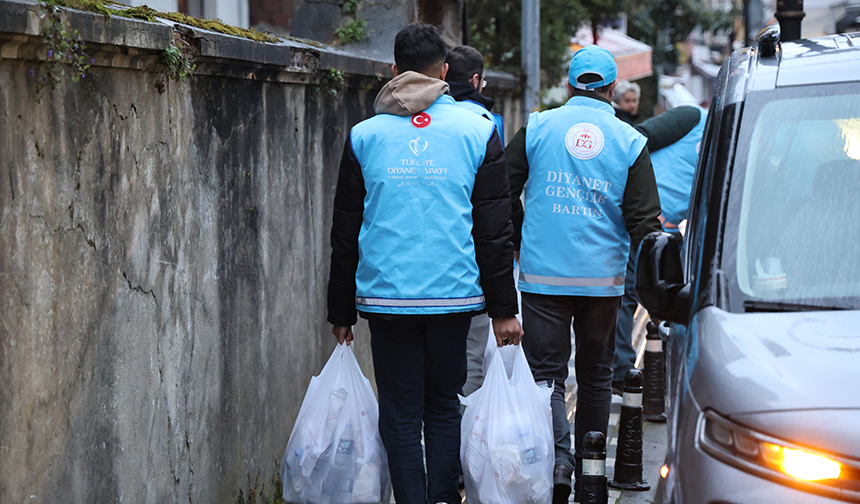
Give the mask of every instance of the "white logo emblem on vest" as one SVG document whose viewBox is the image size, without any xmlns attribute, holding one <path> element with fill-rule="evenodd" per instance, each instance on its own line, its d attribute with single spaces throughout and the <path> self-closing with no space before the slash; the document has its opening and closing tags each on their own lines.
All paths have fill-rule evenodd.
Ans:
<svg viewBox="0 0 860 504">
<path fill-rule="evenodd" d="M 583 160 L 588 160 L 594 158 L 602 151 L 604 144 L 604 137 L 602 131 L 595 125 L 588 123 L 580 123 L 568 129 L 565 139 L 565 145 L 568 151 L 573 157 Z"/>
<path fill-rule="evenodd" d="M 420 140 L 420 136 L 419 136 L 409 142 L 409 147 L 412 152 L 417 156 L 424 152 L 428 147 L 428 142 L 425 140 L 422 147 Z"/>
</svg>

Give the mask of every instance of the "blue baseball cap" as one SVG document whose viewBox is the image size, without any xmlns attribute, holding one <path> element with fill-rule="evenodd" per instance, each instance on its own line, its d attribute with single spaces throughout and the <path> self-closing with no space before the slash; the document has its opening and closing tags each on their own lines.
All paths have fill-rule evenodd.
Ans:
<svg viewBox="0 0 860 504">
<path fill-rule="evenodd" d="M 586 90 L 593 90 L 610 84 L 617 78 L 617 66 L 611 53 L 607 50 L 596 45 L 590 45 L 578 50 L 574 55 L 571 61 L 569 71 L 569 84 L 577 89 Z M 595 74 L 603 78 L 595 82 L 587 83 L 582 83 L 578 82 L 578 78 L 584 74 Z"/>
</svg>

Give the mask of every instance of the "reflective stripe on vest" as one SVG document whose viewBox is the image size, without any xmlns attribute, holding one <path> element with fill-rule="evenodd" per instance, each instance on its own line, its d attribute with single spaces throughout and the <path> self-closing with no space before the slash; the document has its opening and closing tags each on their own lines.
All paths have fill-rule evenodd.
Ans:
<svg viewBox="0 0 860 504">
<path fill-rule="evenodd" d="M 520 271 L 519 280 L 523 282 L 546 285 L 557 286 L 592 287 L 604 287 L 624 285 L 625 281 L 625 277 L 596 278 L 582 278 L 554 277 L 528 274 Z"/>
<path fill-rule="evenodd" d="M 462 307 L 481 304 L 485 302 L 485 297 L 483 295 L 456 299 L 449 298 L 437 299 L 398 299 L 380 298 L 356 297 L 356 304 L 360 306 L 378 306 L 401 307 Z"/>
</svg>

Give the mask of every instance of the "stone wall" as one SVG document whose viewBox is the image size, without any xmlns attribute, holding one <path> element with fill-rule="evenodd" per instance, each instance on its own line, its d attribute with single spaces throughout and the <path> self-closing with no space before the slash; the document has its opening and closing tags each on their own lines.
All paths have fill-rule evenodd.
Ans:
<svg viewBox="0 0 860 504">
<path fill-rule="evenodd" d="M 352 125 L 372 114 L 372 101 L 389 73 L 388 63 L 358 58 L 332 49 L 288 41 L 264 44 L 184 27 L 62 10 L 59 14 L 67 26 L 78 29 L 94 64 L 77 83 L 65 76 L 52 88 L 37 89 L 38 69 L 47 50 L 41 32 L 46 13 L 34 3 L 0 1 L 0 348 L 0 503 L 63 503 L 267 502 L 277 491 L 280 461 L 309 379 L 319 371 L 336 343 L 324 318 L 331 206 L 344 137 Z M 188 45 L 197 61 L 194 75 L 177 81 L 167 78 L 160 56 L 174 40 Z M 372 381 L 367 326 L 358 324 L 354 349 Z M 495 90 L 505 109 L 516 110 L 514 78 L 502 75 L 493 81 L 509 87 Z"/>
</svg>

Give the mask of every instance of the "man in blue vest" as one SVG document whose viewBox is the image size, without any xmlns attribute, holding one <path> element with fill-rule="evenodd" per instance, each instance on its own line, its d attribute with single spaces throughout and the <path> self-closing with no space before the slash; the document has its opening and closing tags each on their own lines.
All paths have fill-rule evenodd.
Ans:
<svg viewBox="0 0 860 504">
<path fill-rule="evenodd" d="M 447 52 L 446 62 L 449 67 L 445 79 L 449 86 L 451 95 L 459 105 L 495 123 L 500 137 L 504 140 L 504 125 L 502 116 L 491 112 L 495 101 L 482 95 L 482 91 L 487 82 L 484 78 L 484 60 L 480 53 L 473 47 L 465 45 L 455 47 Z M 489 334 L 490 319 L 486 312 L 473 317 L 467 337 L 467 377 L 462 392 L 464 396 L 468 396 L 480 387 L 483 381 L 483 360 Z"/>
<path fill-rule="evenodd" d="M 472 315 L 487 310 L 499 344 L 518 344 L 523 334 L 517 319 L 516 293 L 513 281 L 509 188 L 504 165 L 504 148 L 492 123 L 456 105 L 444 81 L 446 45 L 436 27 L 416 23 L 404 27 L 395 37 L 393 79 L 383 87 L 374 104 L 376 115 L 354 126 L 345 145 L 338 177 L 331 235 L 332 253 L 328 297 L 328 320 L 339 343 L 352 343 L 356 311 L 368 320 L 380 412 L 379 429 L 388 457 L 394 495 L 399 504 L 458 503 L 460 420 L 458 397 L 466 376 L 466 335 Z M 426 454 L 426 475 L 421 443 L 422 424 Z"/>
<path fill-rule="evenodd" d="M 689 203 L 707 112 L 701 108 L 690 106 L 681 106 L 638 124 L 635 128 L 648 138 L 648 144 L 660 199 L 662 213 L 660 218 L 665 231 L 679 235 L 678 225 L 689 214 Z M 631 248 L 624 293 L 619 310 L 616 332 L 614 375 L 612 386 L 613 393 L 623 395 L 624 378 L 627 372 L 635 367 L 636 352 L 632 345 L 633 318 L 638 302 L 634 289 L 635 248 Z"/>
<path fill-rule="evenodd" d="M 570 63 L 568 89 L 572 97 L 564 106 L 530 115 L 527 125 L 514 136 L 506 149 L 515 229 L 514 245 L 519 251 L 520 268 L 519 287 L 522 292 L 523 346 L 536 380 L 552 381 L 554 388 L 551 402 L 555 440 L 554 503 L 567 503 L 572 473 L 580 474 L 584 434 L 590 430 L 606 433 L 610 406 L 616 318 L 620 298 L 624 291 L 625 271 L 631 241 L 635 245 L 649 232 L 660 230 L 660 205 L 645 137 L 616 117 L 610 102 L 618 73 L 611 53 L 594 45 L 578 50 Z M 578 386 L 575 425 L 575 456 L 571 456 L 570 427 L 566 413 L 564 395 L 571 349 L 570 324 L 573 319 L 576 348 L 575 367 Z M 525 213 L 518 198 L 525 187 Z"/>
<path fill-rule="evenodd" d="M 480 53 L 472 46 L 464 45 L 455 47 L 448 52 L 446 62 L 449 66 L 449 70 L 446 76 L 446 80 L 450 87 L 450 93 L 460 106 L 464 107 L 494 122 L 497 126 L 500 137 L 504 140 L 504 123 L 502 115 L 491 112 L 496 102 L 481 93 L 488 83 L 484 76 L 484 61 Z"/>
</svg>

